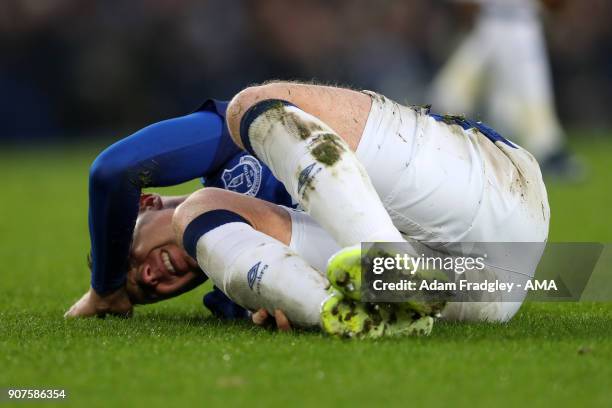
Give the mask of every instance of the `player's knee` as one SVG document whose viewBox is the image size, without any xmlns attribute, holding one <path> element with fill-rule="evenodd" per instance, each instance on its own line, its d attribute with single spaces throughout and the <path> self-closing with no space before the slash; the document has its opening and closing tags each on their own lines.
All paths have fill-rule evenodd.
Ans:
<svg viewBox="0 0 612 408">
<path fill-rule="evenodd" d="M 241 91 L 233 97 L 228 106 L 226 117 L 228 128 L 233 139 L 236 144 L 242 147 L 244 147 L 241 140 L 240 133 L 240 123 L 245 112 L 259 100 L 261 100 L 261 86 L 251 86 Z"/>
<path fill-rule="evenodd" d="M 288 95 L 286 91 L 287 84 L 282 82 L 270 82 L 265 84 L 248 87 L 241 91 L 233 97 L 228 106 L 226 118 L 229 131 L 235 143 L 239 146 L 244 147 L 240 133 L 240 126 L 243 116 L 252 107 L 259 102 L 271 99 L 281 99 L 286 100 Z"/>
<path fill-rule="evenodd" d="M 172 222 L 175 234 L 176 242 L 181 243 L 186 252 L 195 259 L 197 255 L 197 244 L 200 238 L 210 232 L 226 224 L 237 223 L 252 227 L 252 223 L 246 216 L 245 212 L 240 210 L 239 206 L 231 200 L 233 193 L 217 188 L 205 188 L 189 196 L 174 212 Z"/>
<path fill-rule="evenodd" d="M 187 227 L 194 219 L 203 214 L 216 210 L 222 210 L 228 207 L 225 195 L 226 191 L 221 189 L 211 187 L 199 190 L 190 195 L 187 199 L 176 208 L 172 220 L 172 224 L 177 238 L 181 239 Z"/>
</svg>

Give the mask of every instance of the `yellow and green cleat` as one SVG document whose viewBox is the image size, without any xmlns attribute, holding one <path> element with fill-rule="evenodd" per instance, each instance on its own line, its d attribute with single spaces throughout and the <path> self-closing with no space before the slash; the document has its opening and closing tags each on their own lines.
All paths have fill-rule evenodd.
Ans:
<svg viewBox="0 0 612 408">
<path fill-rule="evenodd" d="M 361 286 L 362 282 L 361 263 L 361 244 L 344 248 L 336 253 L 329 259 L 327 267 L 327 277 L 331 285 L 349 299 L 361 301 Z"/>
<path fill-rule="evenodd" d="M 321 317 L 323 328 L 327 333 L 337 336 L 346 337 L 376 338 L 386 336 L 429 335 L 433 327 L 434 317 L 439 315 L 446 302 L 425 302 L 409 301 L 401 303 L 372 303 L 362 302 L 361 244 L 342 249 L 329 259 L 327 271 L 327 277 L 332 287 L 332 294 L 322 306 Z"/>
<path fill-rule="evenodd" d="M 325 332 L 333 336 L 345 338 L 370 338 L 412 336 L 425 336 L 431 333 L 434 319 L 430 316 L 423 316 L 418 313 L 399 307 L 399 304 L 387 303 L 364 303 L 343 297 L 341 293 L 332 290 L 331 296 L 322 304 L 321 317 L 322 328 Z"/>
</svg>

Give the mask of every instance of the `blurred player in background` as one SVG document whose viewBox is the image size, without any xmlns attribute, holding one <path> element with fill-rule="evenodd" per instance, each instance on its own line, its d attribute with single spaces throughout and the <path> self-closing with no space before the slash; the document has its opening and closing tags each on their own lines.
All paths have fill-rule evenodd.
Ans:
<svg viewBox="0 0 612 408">
<path fill-rule="evenodd" d="M 552 8 L 558 6 L 562 0 L 454 0 L 465 7 L 478 9 L 476 24 L 434 81 L 431 92 L 431 100 L 438 110 L 472 115 L 480 101 L 484 102 L 490 122 L 498 129 L 518 141 L 535 156 L 541 165 L 544 175 L 550 178 L 575 181 L 581 178 L 583 169 L 569 153 L 565 147 L 564 133 L 556 113 L 549 64 L 540 16 L 542 5 Z"/>
</svg>

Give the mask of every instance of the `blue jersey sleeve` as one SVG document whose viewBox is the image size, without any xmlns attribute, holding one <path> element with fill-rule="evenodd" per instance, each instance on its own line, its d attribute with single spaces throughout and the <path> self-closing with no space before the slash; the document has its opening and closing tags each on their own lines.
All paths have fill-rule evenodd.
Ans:
<svg viewBox="0 0 612 408">
<path fill-rule="evenodd" d="M 128 259 L 133 231 L 138 212 L 141 188 L 173 185 L 218 172 L 222 164 L 241 151 L 230 138 L 223 119 L 225 103 L 211 101 L 203 105 L 201 110 L 189 115 L 153 124 L 114 144 L 101 153 L 91 166 L 89 182 L 89 226 L 91 242 L 92 269 L 91 284 L 96 292 L 103 294 L 116 290 L 124 284 L 128 267 Z"/>
</svg>

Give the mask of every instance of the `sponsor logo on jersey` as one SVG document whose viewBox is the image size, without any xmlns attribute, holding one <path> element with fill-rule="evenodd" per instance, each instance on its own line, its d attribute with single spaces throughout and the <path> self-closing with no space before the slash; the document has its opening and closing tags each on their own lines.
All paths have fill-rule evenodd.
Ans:
<svg viewBox="0 0 612 408">
<path fill-rule="evenodd" d="M 241 157 L 238 164 L 231 168 L 223 171 L 221 178 L 225 189 L 252 196 L 256 196 L 260 189 L 262 176 L 262 167 L 260 162 L 254 157 L 250 155 L 246 155 Z"/>
</svg>

